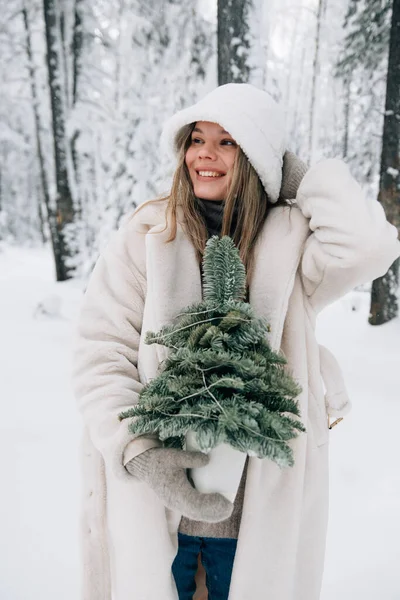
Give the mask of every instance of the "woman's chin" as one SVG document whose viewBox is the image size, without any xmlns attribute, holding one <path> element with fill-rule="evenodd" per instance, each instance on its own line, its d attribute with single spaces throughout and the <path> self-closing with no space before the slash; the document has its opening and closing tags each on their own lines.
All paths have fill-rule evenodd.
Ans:
<svg viewBox="0 0 400 600">
<path fill-rule="evenodd" d="M 214 190 L 210 189 L 208 185 L 206 186 L 194 186 L 194 192 L 197 197 L 202 199 L 207 200 L 221 201 L 225 199 L 225 195 L 223 191 L 219 190 Z"/>
</svg>

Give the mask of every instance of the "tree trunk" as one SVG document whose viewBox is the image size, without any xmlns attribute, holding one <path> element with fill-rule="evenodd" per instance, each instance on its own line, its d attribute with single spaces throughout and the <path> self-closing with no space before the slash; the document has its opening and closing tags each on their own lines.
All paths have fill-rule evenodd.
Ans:
<svg viewBox="0 0 400 600">
<path fill-rule="evenodd" d="M 74 26 L 71 52 L 72 50 L 73 62 L 73 74 L 72 97 L 73 105 L 76 104 L 78 97 L 78 81 L 81 69 L 81 64 L 83 41 L 83 29 L 82 20 L 83 0 L 75 0 L 74 15 Z"/>
<path fill-rule="evenodd" d="M 55 0 L 44 0 L 44 13 L 46 36 L 48 77 L 51 96 L 51 102 L 56 183 L 57 194 L 56 201 L 56 234 L 54 250 L 56 266 L 57 281 L 63 281 L 72 277 L 74 269 L 69 260 L 73 256 L 71 227 L 74 222 L 74 206 L 68 178 L 66 146 L 67 144 L 65 128 L 65 108 L 66 100 L 63 86 L 61 48 L 59 26 L 56 4 Z"/>
<path fill-rule="evenodd" d="M 320 67 L 321 30 L 323 14 L 325 11 L 324 0 L 318 0 L 317 20 L 316 35 L 314 56 L 311 95 L 310 112 L 310 116 L 309 120 L 310 124 L 308 146 L 308 157 L 309 163 L 313 161 L 315 153 L 316 121 L 317 90 Z"/>
<path fill-rule="evenodd" d="M 46 221 L 45 214 L 43 208 L 43 192 L 41 187 L 40 182 L 38 182 L 36 188 L 37 197 L 38 201 L 37 202 L 38 218 L 42 243 L 45 244 L 47 243 L 46 228 Z"/>
<path fill-rule="evenodd" d="M 344 79 L 345 94 L 344 115 L 344 124 L 343 147 L 342 153 L 345 160 L 348 156 L 349 140 L 350 114 L 351 108 L 351 73 L 349 72 Z"/>
<path fill-rule="evenodd" d="M 389 221 L 395 225 L 400 232 L 400 0 L 393 0 L 392 18 L 390 36 L 386 96 L 381 158 L 380 185 L 378 200 L 382 203 Z M 371 296 L 371 305 L 369 323 L 373 325 L 378 325 L 389 321 L 398 315 L 398 300 L 397 293 L 399 281 L 399 259 L 390 268 L 387 274 L 373 282 Z"/>
<path fill-rule="evenodd" d="M 72 72 L 72 105 L 74 109 L 78 101 L 78 83 L 80 78 L 83 41 L 83 27 L 82 20 L 83 0 L 75 0 L 74 13 L 74 24 L 71 48 L 73 63 Z M 76 128 L 71 136 L 70 145 L 70 149 L 77 189 L 81 189 L 80 182 L 80 176 L 79 161 L 77 147 L 77 142 L 81 132 Z M 81 202 L 76 208 L 77 216 L 81 215 Z"/>
<path fill-rule="evenodd" d="M 218 0 L 217 36 L 218 54 L 218 84 L 221 85 L 232 82 L 235 83 L 245 83 L 249 81 L 251 70 L 248 63 L 250 47 L 248 18 L 251 7 L 251 0 Z"/>
<path fill-rule="evenodd" d="M 32 52 L 31 35 L 28 16 L 26 7 L 24 4 L 22 11 L 24 25 L 26 37 L 26 49 L 28 60 L 28 67 L 34 117 L 36 150 L 38 157 L 41 188 L 41 193 L 38 194 L 38 212 L 42 237 L 45 242 L 44 228 L 43 223 L 45 217 L 43 213 L 42 198 L 43 198 L 47 215 L 53 252 L 55 257 L 55 251 L 57 232 L 55 218 L 51 206 L 50 194 L 45 164 L 40 132 L 41 128 L 40 123 L 40 119 L 38 107 L 39 103 Z"/>
</svg>

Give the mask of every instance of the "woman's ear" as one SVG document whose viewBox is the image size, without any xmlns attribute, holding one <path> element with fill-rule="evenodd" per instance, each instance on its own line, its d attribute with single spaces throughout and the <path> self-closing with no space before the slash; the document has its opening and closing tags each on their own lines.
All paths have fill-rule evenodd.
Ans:
<svg viewBox="0 0 400 600">
<path fill-rule="evenodd" d="M 287 200 L 292 200 L 296 198 L 298 188 L 305 174 L 308 169 L 305 163 L 298 158 L 292 151 L 286 151 L 283 158 L 282 177 L 282 181 L 280 193 L 280 199 Z"/>
</svg>

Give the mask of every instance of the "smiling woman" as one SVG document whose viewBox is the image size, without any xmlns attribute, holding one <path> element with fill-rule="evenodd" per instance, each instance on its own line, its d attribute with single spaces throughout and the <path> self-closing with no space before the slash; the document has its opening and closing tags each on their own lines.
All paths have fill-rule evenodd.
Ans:
<svg viewBox="0 0 400 600">
<path fill-rule="evenodd" d="M 232 174 L 238 147 L 235 141 L 228 132 L 215 123 L 204 121 L 199 121 L 195 125 L 191 135 L 191 143 L 186 152 L 185 161 L 192 183 L 194 192 L 197 197 L 209 200 L 225 200 L 232 178 Z"/>
<path fill-rule="evenodd" d="M 267 93 L 248 84 L 230 84 L 217 88 L 197 103 L 177 113 L 166 123 L 162 137 L 178 158 L 170 195 L 144 204 L 122 227 L 98 261 L 86 291 L 79 326 L 75 366 L 75 390 L 85 423 L 83 535 L 84 547 L 84 600 L 130 600 L 134 599 L 193 600 L 199 554 L 207 573 L 208 600 L 235 600 L 269 598 L 276 600 L 319 600 L 323 569 L 328 510 L 328 417 L 343 418 L 350 406 L 335 359 L 318 345 L 315 334 L 316 314 L 355 286 L 384 274 L 400 253 L 396 229 L 387 222 L 380 202 L 367 200 L 342 160 L 325 160 L 306 171 L 305 165 L 286 148 L 282 110 Z M 201 263 L 207 240 L 213 233 L 232 236 L 247 271 L 247 298 L 256 314 L 269 324 L 268 342 L 273 350 L 283 352 L 291 373 L 302 390 L 297 400 L 306 433 L 289 442 L 295 459 L 292 467 L 280 470 L 272 460 L 248 456 L 239 490 L 233 504 L 218 493 L 205 494 L 191 486 L 186 470 L 207 465 L 207 455 L 168 447 L 155 435 L 133 435 L 118 415 L 136 405 L 144 384 L 154 379 L 167 355 L 164 345 L 144 343 L 147 331 L 158 331 L 203 297 Z M 249 350 L 243 346 L 241 368 L 249 369 Z M 236 435 L 235 419 L 226 417 L 231 436 Z M 240 388 L 229 399 L 235 414 Z M 215 348 L 225 352 L 223 335 L 216 339 Z M 217 401 L 221 390 L 216 386 L 212 392 Z M 275 426 L 273 412 L 267 426 Z M 191 350 L 192 339 L 182 350 Z M 253 374 L 253 382 L 257 387 L 259 378 Z"/>
<path fill-rule="evenodd" d="M 218 115 L 214 113 L 211 120 L 200 120 L 178 126 L 173 138 L 178 161 L 170 194 L 167 199 L 166 216 L 169 231 L 168 244 L 176 238 L 179 222 L 193 245 L 200 265 L 203 255 L 206 241 L 211 234 L 230 235 L 237 246 L 249 280 L 253 266 L 253 247 L 265 220 L 270 205 L 277 202 L 282 173 L 282 157 L 280 165 L 276 157 L 282 155 L 283 129 L 274 130 L 268 123 L 263 123 L 263 136 L 257 142 L 272 166 L 276 162 L 277 170 L 271 171 L 262 160 L 261 178 L 255 167 L 260 153 L 256 153 L 238 128 L 237 120 L 229 119 L 229 125 L 222 126 L 214 120 Z M 291 172 L 291 183 L 283 190 L 287 197 L 294 196 L 299 182 L 305 171 L 305 165 L 290 153 L 286 157 L 285 165 Z M 230 126 L 240 134 L 241 144 L 230 134 Z M 169 125 L 179 113 L 168 122 L 164 131 L 164 142 L 168 137 Z M 267 94 L 261 92 L 272 104 L 271 109 L 276 106 Z M 250 150 L 251 161 L 244 154 Z M 279 121 L 279 112 L 275 117 L 275 123 Z"/>
</svg>

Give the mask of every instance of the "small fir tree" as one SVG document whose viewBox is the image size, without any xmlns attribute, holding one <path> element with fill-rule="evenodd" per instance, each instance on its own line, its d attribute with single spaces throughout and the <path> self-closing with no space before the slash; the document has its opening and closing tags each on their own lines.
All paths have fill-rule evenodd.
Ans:
<svg viewBox="0 0 400 600">
<path fill-rule="evenodd" d="M 208 241 L 203 262 L 203 302 L 186 308 L 172 323 L 165 326 L 157 333 L 147 332 L 146 343 L 161 344 L 171 349 L 168 358 L 162 363 L 159 374 L 142 388 L 137 406 L 119 415 L 120 419 L 133 418 L 129 424 L 129 431 L 136 436 L 156 433 L 166 446 L 184 448 L 185 434 L 190 430 L 194 431 L 201 450 L 207 452 L 222 442 L 250 455 L 273 460 L 280 466 L 293 466 L 293 451 L 287 442 L 305 430 L 303 424 L 291 415 L 299 416 L 299 409 L 295 398 L 302 391 L 284 367 L 286 360 L 271 349 L 266 338 L 268 326 L 265 320 L 256 317 L 250 304 L 244 301 L 246 290 L 246 272 L 231 238 L 214 236 Z"/>
</svg>

